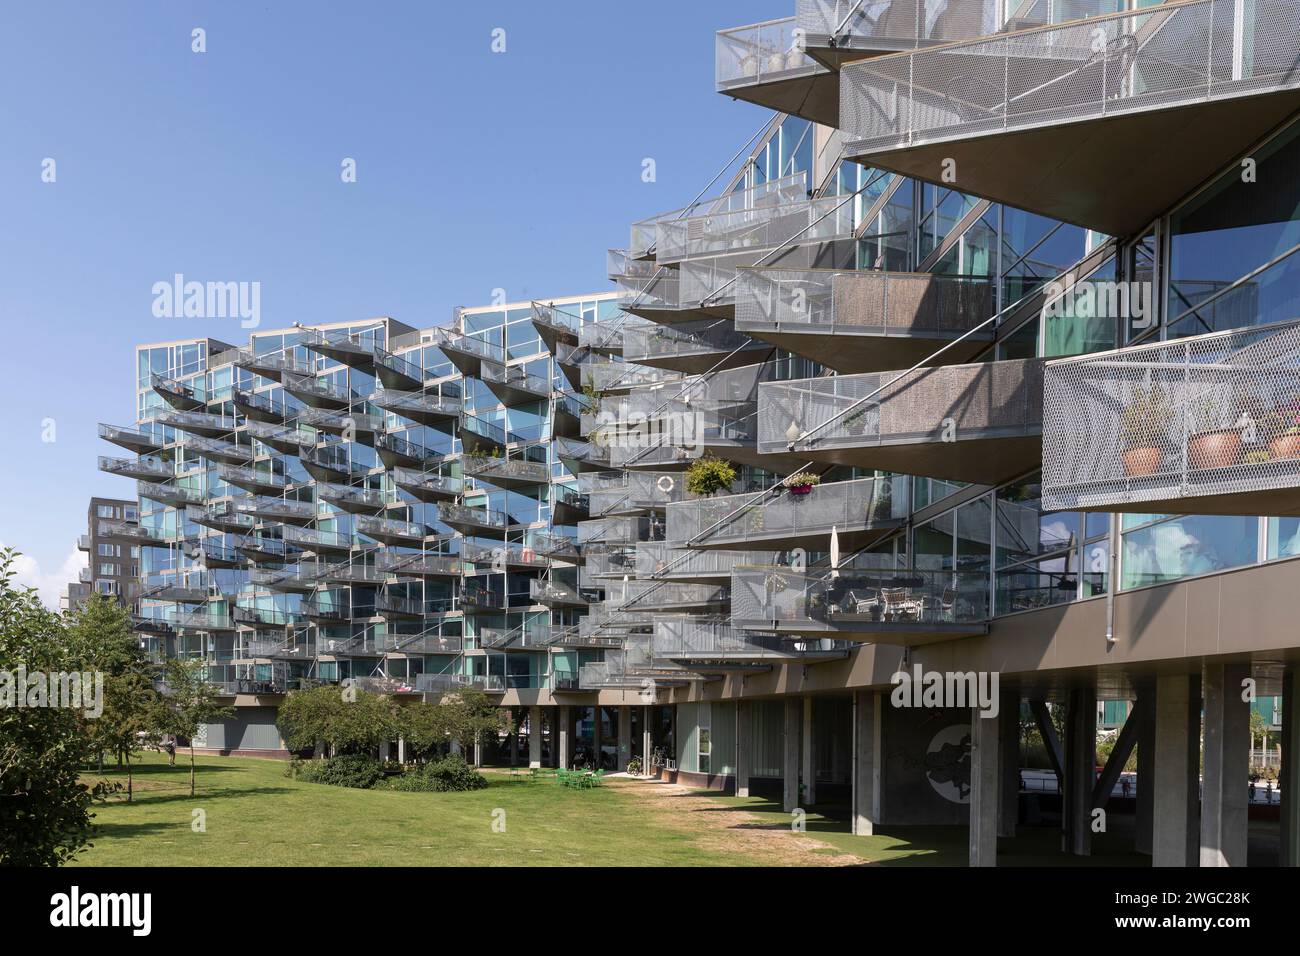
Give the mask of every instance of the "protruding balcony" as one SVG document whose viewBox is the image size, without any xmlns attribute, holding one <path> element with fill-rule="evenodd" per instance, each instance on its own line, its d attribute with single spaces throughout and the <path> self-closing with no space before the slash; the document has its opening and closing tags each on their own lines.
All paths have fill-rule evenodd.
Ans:
<svg viewBox="0 0 1300 956">
<path fill-rule="evenodd" d="M 291 412 L 283 401 L 275 401 L 267 393 L 250 391 L 234 388 L 231 392 L 231 400 L 236 410 L 248 420 L 274 425 L 283 424 Z"/>
<path fill-rule="evenodd" d="M 423 617 L 426 612 L 425 603 L 422 599 L 404 597 L 382 593 L 376 595 L 375 602 L 376 613 L 391 619 L 417 619 Z"/>
<path fill-rule="evenodd" d="M 631 611 L 641 613 L 685 613 L 690 614 L 717 613 L 725 609 L 731 597 L 729 584 L 686 583 L 682 582 L 630 580 L 626 582 L 614 582 L 607 587 L 611 602 L 618 602 L 619 612 Z"/>
<path fill-rule="evenodd" d="M 459 419 L 458 433 L 464 453 L 468 455 L 477 452 L 492 454 L 505 448 L 513 438 L 504 427 L 473 415 L 466 414 Z"/>
<path fill-rule="evenodd" d="M 313 408 L 307 407 L 296 411 L 293 418 L 297 424 L 310 426 L 320 432 L 343 436 L 350 436 L 351 439 L 374 447 L 376 435 L 384 428 L 383 420 L 378 416 L 351 411 L 339 411 L 323 408 Z"/>
<path fill-rule="evenodd" d="M 505 489 L 532 488 L 550 483 L 550 467 L 546 463 L 519 458 L 494 457 L 490 455 L 476 455 L 470 454 L 463 457 L 462 465 L 465 476 Z"/>
<path fill-rule="evenodd" d="M 380 407 L 420 424 L 435 427 L 445 426 L 455 421 L 463 410 L 463 395 L 446 384 L 442 389 L 426 392 L 412 392 L 385 390 L 376 393 L 374 401 Z"/>
<path fill-rule="evenodd" d="M 360 403 L 366 397 L 358 395 L 349 387 L 308 375 L 302 375 L 286 372 L 283 377 L 285 390 L 305 404 L 313 408 L 330 409 L 345 409 L 354 403 Z"/>
<path fill-rule="evenodd" d="M 321 447 L 303 449 L 299 457 L 305 469 L 318 481 L 344 483 L 363 480 L 370 472 L 370 468 L 360 463 L 352 461 L 347 449 L 341 445 L 326 445 Z"/>
<path fill-rule="evenodd" d="M 236 352 L 235 365 L 271 381 L 281 382 L 285 373 L 308 374 L 312 372 L 311 364 L 296 357 L 291 349 L 259 353 L 244 349 Z"/>
<path fill-rule="evenodd" d="M 899 529 L 908 514 L 908 480 L 904 477 L 859 479 L 818 485 L 803 495 L 782 487 L 770 491 L 674 503 L 667 507 L 667 541 L 675 547 L 714 548 L 737 550 L 781 550 L 800 546 L 828 551 L 829 536 L 834 528 L 842 548 L 849 550 L 860 549 Z"/>
<path fill-rule="evenodd" d="M 441 461 L 444 456 L 426 447 L 394 434 L 378 434 L 375 439 L 375 448 L 387 469 L 400 467 L 413 468 L 422 470 Z"/>
<path fill-rule="evenodd" d="M 98 538 L 105 542 L 129 544 L 145 546 L 165 546 L 170 539 L 160 531 L 138 525 L 136 522 L 119 519 L 98 519 L 96 528 Z"/>
<path fill-rule="evenodd" d="M 220 539 L 212 538 L 207 538 L 200 541 L 195 551 L 195 556 L 201 558 L 205 568 L 209 570 L 238 568 L 245 564 L 245 560 L 238 550 L 222 543 Z"/>
<path fill-rule="evenodd" d="M 317 517 L 317 508 L 314 502 L 294 499 L 260 496 L 249 500 L 236 502 L 237 509 L 265 521 L 293 524 L 308 524 Z"/>
<path fill-rule="evenodd" d="M 391 495 L 377 489 L 323 482 L 318 482 L 316 486 L 318 498 L 340 509 L 354 514 L 373 515 L 381 513 L 394 501 Z"/>
<path fill-rule="evenodd" d="M 761 384 L 758 411 L 758 450 L 762 453 L 788 453 L 802 458 L 915 475 L 992 485 L 1030 471 L 1040 463 L 1042 419 L 1042 359 L 1025 359 L 894 372 L 840 376 Z"/>
<path fill-rule="evenodd" d="M 250 572 L 250 580 L 252 584 L 280 592 L 304 594 L 314 591 L 320 579 L 317 572 L 313 566 L 309 565 L 302 569 L 271 569 L 253 568 Z"/>
<path fill-rule="evenodd" d="M 464 492 L 464 481 L 460 478 L 441 474 L 436 471 L 421 471 L 403 468 L 395 468 L 390 471 L 390 476 L 399 489 L 426 503 L 435 502 L 451 501 Z"/>
<path fill-rule="evenodd" d="M 828 572 L 813 576 L 778 567 L 741 567 L 734 572 L 731 622 L 734 627 L 810 636 L 824 635 L 865 642 L 909 646 L 988 634 L 989 604 L 989 572 L 920 569 L 844 570 L 834 577 Z"/>
<path fill-rule="evenodd" d="M 551 608 L 586 608 L 590 602 L 566 583 L 554 580 L 532 579 L 529 583 L 529 596 L 533 603 L 544 605 Z"/>
<path fill-rule="evenodd" d="M 1049 362 L 1044 375 L 1043 504 L 1045 510 L 1252 515 L 1285 515 L 1300 512 L 1300 321 L 1198 336 Z"/>
<path fill-rule="evenodd" d="M 446 524 L 465 535 L 476 537 L 490 537 L 504 539 L 510 531 L 520 526 L 506 512 L 455 504 L 439 505 L 439 518 Z"/>
<path fill-rule="evenodd" d="M 696 374 L 716 368 L 728 368 L 751 364 L 757 360 L 754 352 L 771 352 L 771 345 L 736 331 L 731 322 L 719 319 L 672 326 L 655 326 L 651 328 L 634 328 L 626 331 L 625 354 L 626 361 Z"/>
<path fill-rule="evenodd" d="M 199 610 L 190 612 L 180 612 L 176 614 L 172 621 L 175 627 L 186 629 L 208 631 L 235 631 L 235 623 L 229 612 L 222 610 Z"/>
<path fill-rule="evenodd" d="M 467 613 L 499 612 L 506 609 L 507 603 L 504 595 L 468 578 L 462 587 L 459 598 L 461 608 Z"/>
<path fill-rule="evenodd" d="M 236 506 L 233 501 L 212 502 L 205 507 L 191 507 L 186 509 L 186 519 L 201 526 L 228 533 L 250 533 L 258 523 L 255 515 Z"/>
<path fill-rule="evenodd" d="M 573 538 L 563 534 L 550 534 L 534 532 L 530 532 L 526 541 L 547 559 L 564 561 L 569 563 L 576 562 L 580 557 L 577 543 Z"/>
<path fill-rule="evenodd" d="M 89 552 L 91 549 L 91 536 L 84 534 L 78 536 L 77 543 L 78 550 Z"/>
<path fill-rule="evenodd" d="M 99 456 L 98 467 L 100 471 L 141 481 L 152 482 L 168 481 L 175 477 L 174 463 L 155 456 L 144 456 L 137 458 L 123 458 Z"/>
<path fill-rule="evenodd" d="M 219 478 L 226 483 L 258 495 L 279 495 L 288 490 L 292 484 L 285 475 L 257 468 L 221 465 L 217 469 Z"/>
<path fill-rule="evenodd" d="M 565 438 L 556 438 L 555 442 L 556 454 L 560 461 L 574 474 L 595 470 L 607 470 L 611 467 L 609 449 L 598 444 Z"/>
<path fill-rule="evenodd" d="M 431 343 L 441 349 L 447 357 L 466 378 L 480 378 L 483 359 L 503 365 L 506 359 L 504 349 L 492 343 L 460 333 L 448 328 L 442 327 L 428 330 Z"/>
<path fill-rule="evenodd" d="M 420 577 L 460 577 L 463 569 L 462 556 L 431 553 L 403 553 L 392 551 L 381 551 L 376 557 L 376 566 L 387 573 Z"/>
<path fill-rule="evenodd" d="M 385 569 L 379 566 L 378 561 L 373 565 L 357 562 L 342 561 L 317 566 L 315 576 L 317 581 L 331 584 L 366 585 L 381 585 L 389 582 L 392 577 Z"/>
<path fill-rule="evenodd" d="M 150 379 L 153 390 L 173 408 L 181 410 L 193 410 L 205 408 L 206 398 L 202 390 L 202 377 L 186 384 L 154 373 Z"/>
<path fill-rule="evenodd" d="M 558 391 L 553 394 L 552 437 L 578 437 L 581 433 L 581 417 L 588 407 L 585 401 L 572 394 Z"/>
<path fill-rule="evenodd" d="M 619 549 L 596 551 L 586 554 L 580 567 L 580 584 L 584 587 L 601 587 L 599 580 L 621 580 L 625 577 L 637 574 L 636 561 L 636 549 L 629 547 Z"/>
<path fill-rule="evenodd" d="M 504 405 L 515 405 L 546 400 L 550 398 L 552 390 L 551 384 L 548 380 L 528 373 L 522 365 L 507 365 L 484 360 L 481 365 L 480 378 Z"/>
<path fill-rule="evenodd" d="M 933 181 L 951 168 L 962 191 L 1118 236 L 1135 235 L 1217 171 L 1233 163 L 1294 113 L 1300 102 L 1300 32 L 1293 0 L 1191 0 L 849 64 L 842 69 L 840 121 L 847 156 L 870 165 Z M 1131 163 L 1132 156 L 1177 156 L 1178 162 Z"/>
<path fill-rule="evenodd" d="M 372 628 L 367 628 L 363 633 L 347 638 L 327 638 L 322 636 L 317 642 L 317 652 L 319 656 L 337 658 L 378 658 L 384 656 L 384 651 L 380 646 L 381 638 L 375 635 Z M 321 617 L 322 623 L 332 623 L 331 618 Z"/>
<path fill-rule="evenodd" d="M 552 523 L 562 525 L 572 525 L 589 517 L 589 506 L 587 497 L 571 486 L 557 484 L 553 486 L 552 507 Z"/>
<path fill-rule="evenodd" d="M 216 596 L 212 587 L 203 582 L 201 578 L 196 577 L 187 581 L 173 578 L 144 588 L 139 595 L 140 599 L 196 604 L 206 604 L 212 597 Z"/>
<path fill-rule="evenodd" d="M 733 569 L 740 565 L 763 565 L 776 563 L 779 552 L 704 550 L 674 547 L 665 542 L 642 542 L 635 547 L 634 574 L 642 580 L 660 579 L 670 581 L 711 581 L 719 583 L 730 583 Z"/>
<path fill-rule="evenodd" d="M 579 488 L 587 495 L 590 517 L 617 515 L 633 515 L 655 510 L 661 510 L 670 502 L 682 500 L 685 495 L 685 484 L 682 474 L 674 472 L 654 472 L 644 471 L 632 472 L 610 471 L 585 472 L 579 476 Z"/>
<path fill-rule="evenodd" d="M 253 606 L 235 606 L 230 614 L 236 624 L 260 628 L 269 627 L 286 627 L 298 622 L 298 616 L 283 609 Z M 251 641 L 247 642 L 255 652 L 254 656 L 265 657 L 279 656 L 285 648 L 284 641 Z"/>
<path fill-rule="evenodd" d="M 154 417 L 155 421 L 192 435 L 202 435 L 210 437 L 219 437 L 231 434 L 237 427 L 237 422 L 232 418 L 201 411 L 162 410 Z"/>
<path fill-rule="evenodd" d="M 651 368 L 619 362 L 590 363 L 585 369 L 584 383 L 588 382 L 598 392 L 612 394 L 624 393 L 631 389 L 651 386 L 679 381 L 684 377 L 682 373 L 660 368 Z"/>
<path fill-rule="evenodd" d="M 320 529 L 285 526 L 281 532 L 286 543 L 296 548 L 315 554 L 346 554 L 353 548 L 353 542 L 350 536 L 341 532 L 320 530 Z M 368 519 L 359 518 L 358 522 Z"/>
<path fill-rule="evenodd" d="M 662 539 L 663 524 L 658 518 L 627 516 L 616 516 L 595 519 L 578 523 L 578 541 L 581 546 L 594 545 L 627 546 L 641 542 Z"/>
<path fill-rule="evenodd" d="M 716 34 L 716 91 L 777 111 L 800 116 L 812 122 L 833 127 L 839 123 L 839 78 L 837 74 L 808 56 L 794 16 L 720 31 Z"/>
<path fill-rule="evenodd" d="M 830 639 L 792 640 L 787 637 L 750 633 L 721 622 L 683 618 L 666 618 L 656 621 L 651 647 L 652 658 L 688 667 L 792 662 L 810 664 L 847 658 L 852 646 L 847 642 Z"/>
<path fill-rule="evenodd" d="M 494 546 L 486 546 L 465 542 L 462 547 L 462 559 L 477 565 L 489 565 L 498 570 L 511 569 L 541 570 L 550 566 L 550 559 L 530 544 L 506 544 Z"/>
<path fill-rule="evenodd" d="M 300 607 L 302 614 L 313 621 L 322 624 L 340 624 L 352 620 L 352 610 L 344 592 L 319 592 L 311 599 L 302 601 Z M 337 647 L 330 649 L 327 641 L 320 651 L 327 654 L 336 653 L 342 649 L 346 641 L 340 641 Z"/>
<path fill-rule="evenodd" d="M 299 559 L 301 550 L 282 538 L 272 537 L 255 534 L 250 534 L 237 540 L 236 548 L 238 552 L 252 562 L 280 564 L 293 563 Z"/>
<path fill-rule="evenodd" d="M 190 451 L 210 461 L 239 464 L 246 464 L 254 458 L 254 452 L 251 445 L 218 439 L 186 434 L 183 444 Z"/>
<path fill-rule="evenodd" d="M 912 367 L 948 345 L 941 357 L 942 365 L 970 361 L 994 339 L 992 325 L 972 332 L 994 314 L 994 284 L 986 278 L 869 271 L 742 269 L 737 286 L 735 328 L 742 332 L 845 373 L 876 371 Z"/>
<path fill-rule="evenodd" d="M 166 444 L 161 429 L 151 423 L 138 428 L 129 428 L 100 423 L 97 428 L 99 437 L 138 454 L 148 454 L 159 451 Z"/>
<path fill-rule="evenodd" d="M 425 524 L 395 519 L 366 516 L 358 516 L 355 520 L 356 531 L 385 544 L 397 546 L 406 545 L 420 545 L 432 532 Z"/>
<path fill-rule="evenodd" d="M 432 654 L 460 654 L 464 648 L 464 638 L 459 635 L 444 635 L 432 628 L 416 634 L 388 633 L 376 636 L 376 648 L 385 653 L 396 653 L 413 655 Z"/>
<path fill-rule="evenodd" d="M 139 498 L 159 501 L 177 508 L 183 508 L 188 505 L 204 505 L 207 499 L 206 494 L 202 490 L 173 485 L 167 485 L 142 482 L 137 487 Z"/>
<path fill-rule="evenodd" d="M 256 421 L 250 421 L 245 425 L 248 435 L 277 452 L 288 455 L 297 456 L 303 447 L 314 443 L 314 439 L 292 426 L 282 426 Z"/>
<path fill-rule="evenodd" d="M 533 325 L 550 351 L 554 352 L 558 343 L 575 344 L 579 342 L 579 333 L 583 325 L 582 318 L 554 305 L 533 301 L 531 304 Z"/>
</svg>

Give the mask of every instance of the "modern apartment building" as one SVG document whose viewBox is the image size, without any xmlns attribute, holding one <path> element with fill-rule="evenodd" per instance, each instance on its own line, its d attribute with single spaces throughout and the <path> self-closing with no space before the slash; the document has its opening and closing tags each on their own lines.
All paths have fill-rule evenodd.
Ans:
<svg viewBox="0 0 1300 956">
<path fill-rule="evenodd" d="M 92 497 L 88 506 L 87 533 L 78 537 L 77 548 L 88 554 L 88 566 L 80 571 L 77 581 L 69 583 L 60 599 L 61 609 L 66 611 L 75 608 L 95 593 L 114 596 L 119 602 L 129 606 L 136 600 L 138 589 L 139 561 L 138 547 L 115 540 L 101 539 L 99 525 L 100 520 L 135 522 L 139 513 L 136 500 Z"/>
<path fill-rule="evenodd" d="M 844 799 L 858 834 L 901 823 L 968 827 L 972 865 L 994 865 L 999 843 L 1023 828 L 1022 731 L 1039 735 L 1057 781 L 1064 852 L 1091 854 L 1097 809 L 1132 818 L 1132 846 L 1160 865 L 1245 865 L 1251 705 L 1271 711 L 1283 737 L 1277 860 L 1300 862 L 1300 772 L 1290 753 L 1300 644 L 1289 599 L 1300 579 L 1300 257 L 1296 0 L 1194 0 L 1126 6 L 1125 0 L 797 0 L 795 16 L 717 34 L 717 91 L 777 111 L 740 160 L 723 168 L 700 200 L 632 223 L 628 246 L 607 255 L 617 293 L 459 310 L 451 326 L 419 329 L 388 319 L 258 333 L 242 348 L 208 338 L 140 348 L 137 423 L 104 434 L 134 454 L 106 467 L 139 482 L 140 520 L 117 534 L 142 548 L 139 629 L 159 652 L 204 658 L 241 716 L 209 731 L 210 749 L 277 751 L 273 709 L 292 688 L 345 679 L 400 696 L 478 685 L 515 711 L 520 730 L 487 760 L 569 763 L 599 754 L 609 767 L 663 749 L 667 776 L 696 785 L 779 794 L 788 810 Z M 710 454 L 735 464 L 734 487 L 709 498 L 686 493 L 690 465 Z M 940 679 L 936 695 L 897 693 L 898 673 Z M 1136 790 L 1119 795 L 1120 771 L 1137 746 Z M 1098 727 L 1117 733 L 1109 759 L 1097 760 Z"/>
<path fill-rule="evenodd" d="M 629 500 L 663 510 L 664 519 L 614 516 L 578 536 L 612 551 L 584 556 L 590 576 L 610 582 L 593 628 L 623 637 L 622 649 L 583 671 L 584 687 L 645 686 L 673 708 L 676 777 L 739 791 L 778 787 L 787 809 L 848 798 L 856 833 L 906 823 L 968 826 L 972 865 L 989 865 L 1022 824 L 1021 731 L 1041 736 L 1059 787 L 1064 852 L 1091 854 L 1097 809 L 1131 817 L 1131 846 L 1160 865 L 1245 865 L 1252 708 L 1282 725 L 1279 860 L 1300 862 L 1300 779 L 1294 758 L 1297 647 L 1289 596 L 1298 581 L 1300 450 L 1295 173 L 1300 142 L 1294 69 L 1300 4 L 1227 0 L 1127 4 L 1122 0 L 798 1 L 794 16 L 717 34 L 717 91 L 778 111 L 760 147 L 711 199 L 633 223 L 628 248 L 610 254 L 610 273 L 625 291 L 621 357 L 641 368 L 591 363 L 601 417 L 601 482 L 625 481 Z M 694 502 L 673 499 L 683 467 L 708 452 L 742 467 L 734 493 Z M 898 673 L 948 680 L 933 697 L 896 690 Z M 972 706 L 979 681 L 999 677 L 993 706 Z M 1097 760 L 1098 726 L 1117 732 L 1109 759 Z M 790 488 L 781 476 L 812 471 L 821 483 Z M 1136 744 L 1137 780 L 1117 785 Z"/>
</svg>

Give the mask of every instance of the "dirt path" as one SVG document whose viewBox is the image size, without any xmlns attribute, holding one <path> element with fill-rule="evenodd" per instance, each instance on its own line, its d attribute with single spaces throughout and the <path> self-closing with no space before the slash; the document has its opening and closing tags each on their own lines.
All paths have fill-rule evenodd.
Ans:
<svg viewBox="0 0 1300 956">
<path fill-rule="evenodd" d="M 774 826 L 753 813 L 728 807 L 689 788 L 660 781 L 625 777 L 607 778 L 606 786 L 641 800 L 663 825 L 697 835 L 697 845 L 709 851 L 740 856 L 771 866 L 835 866 L 858 865 L 869 862 L 854 855 L 836 851 L 827 844 L 805 834 L 792 833 L 788 827 Z"/>
</svg>

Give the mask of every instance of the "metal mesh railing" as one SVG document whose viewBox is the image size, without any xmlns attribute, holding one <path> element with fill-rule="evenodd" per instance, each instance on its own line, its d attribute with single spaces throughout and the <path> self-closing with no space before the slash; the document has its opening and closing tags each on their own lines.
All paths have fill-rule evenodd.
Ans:
<svg viewBox="0 0 1300 956">
<path fill-rule="evenodd" d="M 699 239 L 720 216 L 750 212 L 758 217 L 775 215 L 779 209 L 807 199 L 807 173 L 802 172 L 766 182 L 756 186 L 735 191 L 692 210 L 692 216 L 658 220 L 656 227 L 656 259 L 660 262 L 677 260 L 700 254 L 697 245 Z"/>
<path fill-rule="evenodd" d="M 666 618 L 656 620 L 651 645 L 652 656 L 657 659 L 676 660 L 747 660 L 790 659 L 845 656 L 853 645 L 849 642 L 826 639 L 796 641 L 783 637 L 750 633 L 725 623 L 685 618 Z"/>
<path fill-rule="evenodd" d="M 888 336 L 955 336 L 974 328 L 993 314 L 995 299 L 993 283 L 986 278 L 869 271 L 764 269 L 741 269 L 736 292 L 736 328 L 741 331 L 760 330 L 797 331 L 801 329 L 829 333 L 855 333 Z"/>
<path fill-rule="evenodd" d="M 631 362 L 657 361 L 682 356 L 703 355 L 715 353 L 728 353 L 738 349 L 771 349 L 770 345 L 736 331 L 729 323 L 718 320 L 705 320 L 672 326 L 657 326 L 624 330 L 624 357 Z"/>
<path fill-rule="evenodd" d="M 790 448 L 854 448 L 937 440 L 949 433 L 955 441 L 977 438 L 1018 437 L 1037 432 L 1042 422 L 1042 359 L 1020 359 L 977 364 L 920 369 L 900 375 L 895 372 L 859 374 L 762 384 L 758 404 L 758 446 L 761 453 L 785 452 Z"/>
<path fill-rule="evenodd" d="M 679 250 L 678 259 L 682 259 L 776 248 L 796 242 L 801 245 L 849 238 L 854 234 L 854 203 L 841 196 L 825 196 L 721 212 L 661 224 L 662 240 Z"/>
<path fill-rule="evenodd" d="M 1204 335 L 1048 363 L 1044 376 L 1043 491 L 1044 509 L 1088 508 L 1187 498 L 1178 510 L 1195 512 L 1197 496 L 1245 494 L 1300 486 L 1300 320 L 1277 325 Z"/>
<path fill-rule="evenodd" d="M 741 543 L 775 537 L 803 535 L 828 535 L 833 527 L 840 532 L 868 529 L 880 522 L 898 521 L 906 516 L 909 504 L 907 478 L 902 475 L 886 478 L 870 478 L 819 485 L 807 494 L 797 495 L 787 492 L 755 502 L 752 494 L 703 499 L 672 504 L 667 507 L 666 539 L 681 548 L 689 543 Z"/>
<path fill-rule="evenodd" d="M 1300 52 L 1300 7 L 1292 0 L 1192 0 L 1077 22 L 850 64 L 841 71 L 841 123 L 851 155 L 1012 129 L 1071 122 L 1295 87 L 1297 80 L 1295 65 Z"/>
<path fill-rule="evenodd" d="M 795 16 L 771 21 L 718 31 L 715 42 L 715 67 L 717 90 L 723 91 L 737 87 L 830 72 L 811 58 L 805 52 L 802 34 L 798 32 Z"/>
<path fill-rule="evenodd" d="M 733 551 L 721 550 L 698 550 L 672 546 L 665 542 L 641 542 L 636 546 L 635 571 L 638 578 L 649 579 L 662 575 L 666 579 L 704 577 L 729 577 L 736 566 L 774 563 L 778 552 Z"/>
<path fill-rule="evenodd" d="M 732 625 L 749 627 L 780 626 L 832 631 L 849 631 L 869 625 L 975 625 L 989 620 L 989 572 L 917 569 L 843 570 L 834 578 L 828 572 L 812 575 L 777 567 L 742 567 L 733 574 Z"/>
</svg>

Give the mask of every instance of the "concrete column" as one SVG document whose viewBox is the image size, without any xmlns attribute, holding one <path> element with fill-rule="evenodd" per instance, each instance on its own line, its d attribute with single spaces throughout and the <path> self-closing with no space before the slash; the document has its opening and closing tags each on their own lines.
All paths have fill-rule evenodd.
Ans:
<svg viewBox="0 0 1300 956">
<path fill-rule="evenodd" d="M 806 807 L 813 806 L 816 802 L 815 774 L 816 770 L 813 747 L 813 698 L 806 695 L 803 699 L 802 741 L 802 755 L 801 776 L 804 788 L 803 801 L 802 805 Z"/>
<path fill-rule="evenodd" d="M 1154 764 L 1155 799 L 1160 812 L 1153 817 L 1153 866 L 1183 867 L 1194 866 L 1198 863 L 1198 810 L 1200 679 L 1196 675 L 1176 674 L 1159 676 L 1156 681 L 1156 719 Z"/>
<path fill-rule="evenodd" d="M 1001 748 L 1000 743 L 1000 728 L 1003 722 L 1001 713 L 996 717 L 982 717 L 979 708 L 972 708 L 971 712 L 971 774 L 969 816 L 969 864 L 973 867 L 996 867 L 998 830 L 1001 813 L 999 797 Z"/>
<path fill-rule="evenodd" d="M 1281 762 L 1279 777 L 1279 785 L 1281 792 L 1279 866 L 1300 867 L 1300 763 L 1292 747 L 1300 746 L 1300 670 L 1288 668 L 1283 674 Z"/>
<path fill-rule="evenodd" d="M 752 757 L 751 736 L 751 703 L 743 700 L 738 700 L 736 706 L 735 757 L 735 794 L 739 797 L 749 797 L 750 766 Z"/>
<path fill-rule="evenodd" d="M 650 760 L 653 744 L 651 721 L 652 708 L 648 705 L 642 707 L 642 774 L 649 774 Z"/>
<path fill-rule="evenodd" d="M 997 836 L 1015 838 L 1019 815 L 1020 765 L 1020 741 L 1019 728 L 1020 698 L 1018 689 L 1002 687 L 999 694 L 998 732 L 999 742 L 999 810 Z"/>
<path fill-rule="evenodd" d="M 543 732 L 542 715 L 542 707 L 534 705 L 529 708 L 528 724 L 529 768 L 540 768 L 542 764 L 542 736 Z"/>
<path fill-rule="evenodd" d="M 1203 680 L 1204 738 L 1203 751 L 1204 778 L 1201 805 L 1199 862 L 1201 867 L 1245 866 L 1247 853 L 1248 774 L 1249 770 L 1250 704 L 1243 699 L 1243 683 L 1252 674 L 1248 663 L 1213 662 L 1205 664 Z"/>
<path fill-rule="evenodd" d="M 406 764 L 406 746 L 404 738 L 399 736 L 397 749 L 398 755 L 398 762 L 402 764 Z"/>
<path fill-rule="evenodd" d="M 799 792 L 798 787 L 799 769 L 800 736 L 799 729 L 801 705 L 798 697 L 788 697 L 784 702 L 783 747 L 783 808 L 788 813 L 799 807 Z"/>
<path fill-rule="evenodd" d="M 509 751 L 509 765 L 513 768 L 517 766 L 518 758 L 519 723 L 518 714 L 516 710 L 512 708 L 509 711 L 512 725 L 514 729 L 507 737 L 507 743 Z"/>
<path fill-rule="evenodd" d="M 1093 793 L 1096 777 L 1096 710 L 1097 704 L 1095 687 L 1071 689 L 1068 700 L 1065 751 L 1065 792 L 1063 802 L 1064 851 L 1073 855 L 1088 856 L 1091 852 Z"/>
<path fill-rule="evenodd" d="M 615 769 L 619 772 L 626 772 L 632 749 L 631 706 L 621 705 L 617 708 L 618 720 L 618 755 Z"/>
<path fill-rule="evenodd" d="M 860 691 L 854 694 L 853 713 L 853 747 L 854 755 L 852 781 L 852 831 L 855 835 L 870 836 L 881 819 L 883 754 L 882 750 L 883 708 L 884 694 L 872 691 Z"/>
<path fill-rule="evenodd" d="M 473 761 L 476 768 L 483 766 L 483 744 L 481 740 L 475 740 L 473 748 Z"/>
<path fill-rule="evenodd" d="M 598 705 L 592 708 L 593 721 L 592 740 L 592 769 L 598 769 L 602 766 L 603 724 L 604 708 Z"/>
<path fill-rule="evenodd" d="M 1135 851 L 1149 856 L 1153 854 L 1153 828 L 1155 801 L 1155 786 L 1154 767 L 1156 744 L 1156 704 L 1154 683 L 1138 687 L 1138 700 L 1143 701 L 1143 706 L 1132 716 L 1139 720 L 1137 748 L 1137 772 L 1135 806 Z"/>
<path fill-rule="evenodd" d="M 558 766 L 565 769 L 569 769 L 572 725 L 571 707 L 562 704 L 559 708 L 559 717 L 558 726 L 559 730 L 558 757 Z"/>
</svg>

